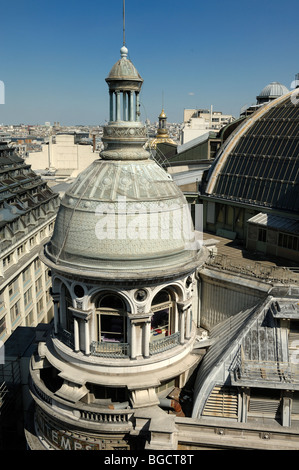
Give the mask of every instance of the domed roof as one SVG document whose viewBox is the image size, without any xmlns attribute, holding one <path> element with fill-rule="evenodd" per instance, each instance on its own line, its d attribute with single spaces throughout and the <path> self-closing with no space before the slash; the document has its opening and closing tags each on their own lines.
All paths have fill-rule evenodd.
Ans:
<svg viewBox="0 0 299 470">
<path fill-rule="evenodd" d="M 186 268 L 186 265 L 195 261 L 197 251 L 188 250 L 189 234 L 179 232 L 189 224 L 187 202 L 181 191 L 166 172 L 152 160 L 120 162 L 100 159 L 94 161 L 87 169 L 83 171 L 63 197 L 58 213 L 52 238 L 46 249 L 46 257 L 56 264 L 70 269 L 79 267 L 98 273 L 101 269 L 102 274 L 120 277 L 132 277 L 132 272 L 141 271 L 143 275 L 154 270 L 156 273 L 176 271 Z"/>
<path fill-rule="evenodd" d="M 124 45 L 120 50 L 121 54 L 121 59 L 116 62 L 111 69 L 109 74 L 106 80 L 109 84 L 112 81 L 127 80 L 132 81 L 143 82 L 143 80 L 135 67 L 131 61 L 127 58 L 128 50 Z"/>
<path fill-rule="evenodd" d="M 121 48 L 121 60 L 113 67 L 107 80 L 111 96 L 116 95 L 116 120 L 112 120 L 104 127 L 103 140 L 104 148 L 101 152 L 100 157 L 81 173 L 64 195 L 56 218 L 54 231 L 50 242 L 45 246 L 43 258 L 46 265 L 65 272 L 95 278 L 111 279 L 115 280 L 166 277 L 189 272 L 199 266 L 201 258 L 205 256 L 196 239 L 188 205 L 185 197 L 169 174 L 150 158 L 150 153 L 143 148 L 146 141 L 146 129 L 139 120 L 137 95 L 135 102 L 135 115 L 131 112 L 119 120 L 118 105 L 125 101 L 127 91 L 135 91 L 137 86 L 132 78 L 137 77 L 139 89 L 142 81 L 132 63 L 126 58 L 127 52 L 126 48 Z M 115 85 L 109 81 L 116 77 Z M 118 99 L 122 93 L 124 99 Z"/>
<path fill-rule="evenodd" d="M 294 94 L 295 90 L 267 103 L 261 107 L 241 124 L 235 133 L 230 136 L 219 151 L 209 173 L 206 194 L 214 198 L 291 212 L 299 213 L 299 193 L 298 189 L 299 181 L 299 112 L 298 99 Z"/>
<path fill-rule="evenodd" d="M 289 92 L 289 91 L 285 86 L 278 82 L 271 82 L 271 83 L 264 87 L 260 93 L 257 97 L 258 100 L 267 98 L 268 100 L 273 99 L 275 99 Z"/>
</svg>

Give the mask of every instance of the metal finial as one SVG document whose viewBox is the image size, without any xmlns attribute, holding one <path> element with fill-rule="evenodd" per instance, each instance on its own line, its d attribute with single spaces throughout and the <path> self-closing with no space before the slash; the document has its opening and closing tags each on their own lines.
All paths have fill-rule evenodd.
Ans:
<svg viewBox="0 0 299 470">
<path fill-rule="evenodd" d="M 125 45 L 125 0 L 123 0 L 123 45 Z"/>
</svg>

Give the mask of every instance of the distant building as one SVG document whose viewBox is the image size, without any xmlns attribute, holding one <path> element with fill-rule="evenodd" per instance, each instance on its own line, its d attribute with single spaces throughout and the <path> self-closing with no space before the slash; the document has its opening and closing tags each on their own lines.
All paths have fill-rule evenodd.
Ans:
<svg viewBox="0 0 299 470">
<path fill-rule="evenodd" d="M 221 112 L 215 111 L 211 107 L 211 110 L 201 109 L 184 109 L 184 120 L 183 127 L 181 133 L 181 143 L 184 144 L 191 140 L 192 140 L 205 134 L 210 131 L 217 132 L 223 127 L 232 122 L 235 118 L 231 115 L 225 115 Z"/>
<path fill-rule="evenodd" d="M 284 95 L 290 91 L 282 84 L 278 82 L 271 82 L 263 88 L 259 94 L 256 98 L 256 103 L 249 106 L 247 105 L 243 106 L 240 113 L 240 117 L 245 117 L 250 115 L 266 103 L 274 100 L 279 97 Z"/>
<path fill-rule="evenodd" d="M 41 152 L 31 152 L 26 159 L 26 163 L 30 164 L 33 170 L 41 170 L 50 169 L 56 171 L 57 174 L 75 177 L 97 158 L 97 155 L 94 150 L 94 146 L 78 139 L 77 135 L 72 133 L 73 134 L 58 134 L 49 137 L 49 142 L 43 145 Z"/>
<path fill-rule="evenodd" d="M 166 143 L 170 145 L 176 146 L 176 144 L 170 136 L 167 127 L 167 117 L 164 110 L 163 108 L 159 116 L 159 120 L 158 127 L 156 135 L 153 139 L 150 139 L 146 146 L 147 149 L 148 147 L 155 156 L 159 151 L 157 148 L 158 145 L 162 143 Z"/>
</svg>

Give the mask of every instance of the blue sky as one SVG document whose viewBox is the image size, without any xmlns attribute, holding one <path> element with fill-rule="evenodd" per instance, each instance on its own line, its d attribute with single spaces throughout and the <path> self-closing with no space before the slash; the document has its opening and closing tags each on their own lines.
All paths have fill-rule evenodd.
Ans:
<svg viewBox="0 0 299 470">
<path fill-rule="evenodd" d="M 255 102 L 258 93 L 270 82 L 278 81 L 290 88 L 295 73 L 299 72 L 298 41 L 298 1 L 259 0 L 215 0 L 211 2 L 199 0 L 166 0 L 162 1 L 126 0 L 126 44 L 129 50 L 129 56 L 144 80 L 141 97 L 143 122 L 146 118 L 156 121 L 162 107 L 162 94 L 168 122 L 182 122 L 184 108 L 202 107 L 209 108 L 238 116 L 241 106 Z M 105 79 L 114 63 L 119 59 L 123 36 L 122 25 L 122 0 L 103 1 L 99 0 L 53 0 L 46 2 L 39 0 L 1 1 L 0 60 L 0 79 L 5 85 L 5 104 L 0 104 L 0 124 L 32 124 L 59 121 L 62 125 L 85 124 L 104 124 L 108 117 L 108 89 Z"/>
</svg>

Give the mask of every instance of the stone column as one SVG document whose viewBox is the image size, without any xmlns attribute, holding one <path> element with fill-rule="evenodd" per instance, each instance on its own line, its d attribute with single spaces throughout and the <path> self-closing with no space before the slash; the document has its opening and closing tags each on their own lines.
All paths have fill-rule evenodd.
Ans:
<svg viewBox="0 0 299 470">
<path fill-rule="evenodd" d="M 190 339 L 187 337 L 188 327 L 187 325 L 185 333 L 185 312 L 191 309 L 191 300 L 186 300 L 188 301 L 178 302 L 177 304 L 179 315 L 179 323 L 180 339 L 180 343 L 183 344 L 185 339 Z"/>
<path fill-rule="evenodd" d="M 84 329 L 85 335 L 85 353 L 86 355 L 90 355 L 90 341 L 89 328 L 89 324 L 88 319 L 85 319 Z"/>
<path fill-rule="evenodd" d="M 77 353 L 80 349 L 79 332 L 79 328 L 78 319 L 76 317 L 72 317 L 74 318 L 74 349 Z"/>
<path fill-rule="evenodd" d="M 187 340 L 190 339 L 191 335 L 191 307 L 189 307 L 186 312 L 186 338 Z"/>
<path fill-rule="evenodd" d="M 120 101 L 120 93 L 118 90 L 116 93 L 116 121 L 120 121 L 121 119 Z"/>
<path fill-rule="evenodd" d="M 179 310 L 179 317 L 180 323 L 179 321 L 180 327 L 179 326 L 180 336 L 180 344 L 184 344 L 185 334 L 184 328 L 185 320 L 185 312 L 183 310 Z"/>
<path fill-rule="evenodd" d="M 75 351 L 78 352 L 83 346 L 80 341 L 80 337 L 79 324 L 80 321 L 84 321 L 84 340 L 85 345 L 84 352 L 86 355 L 90 355 L 90 344 L 89 325 L 89 321 L 91 317 L 91 310 L 84 310 L 72 307 L 68 307 L 72 312 L 74 320 L 74 341 Z M 83 338 L 81 338 L 82 343 L 83 342 Z"/>
<path fill-rule="evenodd" d="M 133 91 L 130 91 L 129 100 L 129 119 L 130 121 L 134 121 L 134 98 Z"/>
<path fill-rule="evenodd" d="M 52 296 L 54 307 L 54 333 L 56 334 L 58 333 L 59 317 L 59 311 L 58 307 L 59 299 L 59 294 L 52 294 Z"/>
<path fill-rule="evenodd" d="M 131 359 L 135 359 L 136 357 L 136 327 L 135 323 L 131 322 Z"/>
<path fill-rule="evenodd" d="M 150 319 L 147 321 L 145 321 L 144 326 L 144 341 L 143 350 L 143 354 L 145 358 L 149 357 L 149 351 L 150 335 L 150 331 L 151 323 Z"/>
<path fill-rule="evenodd" d="M 113 121 L 113 92 L 111 91 L 109 92 L 110 98 L 110 121 Z"/>
</svg>

